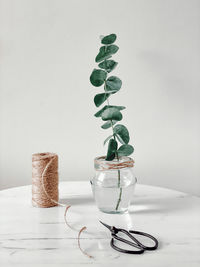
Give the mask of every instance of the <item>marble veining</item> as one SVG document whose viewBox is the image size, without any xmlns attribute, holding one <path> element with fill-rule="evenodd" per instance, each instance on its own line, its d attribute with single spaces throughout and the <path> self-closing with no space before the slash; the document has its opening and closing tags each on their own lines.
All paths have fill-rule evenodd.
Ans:
<svg viewBox="0 0 200 267">
<path fill-rule="evenodd" d="M 131 266 L 166 267 L 170 266 L 195 267 L 200 266 L 200 198 L 176 191 L 157 187 L 142 185 L 137 185 L 136 190 L 129 213 L 122 215 L 112 215 L 104 214 L 98 211 L 93 200 L 89 182 L 62 182 L 59 187 L 60 195 L 60 200 L 64 203 L 72 205 L 67 214 L 68 223 L 73 227 L 74 231 L 64 224 L 64 207 L 56 207 L 45 209 L 37 208 L 33 208 L 31 204 L 31 186 L 26 186 L 0 191 L 0 267 L 17 266 L 23 267 L 32 266 L 82 266 L 86 265 L 99 266 L 111 266 L 112 263 L 116 266 Z M 99 222 L 99 220 L 120 227 L 144 231 L 148 232 L 158 238 L 159 242 L 159 247 L 157 251 L 148 252 L 141 255 L 133 255 L 121 254 L 111 249 L 109 244 L 110 240 L 110 233 Z M 91 259 L 82 254 L 78 248 L 77 239 L 78 231 L 82 226 L 86 226 L 87 230 L 81 235 L 81 246 L 88 253 L 95 258 Z"/>
</svg>

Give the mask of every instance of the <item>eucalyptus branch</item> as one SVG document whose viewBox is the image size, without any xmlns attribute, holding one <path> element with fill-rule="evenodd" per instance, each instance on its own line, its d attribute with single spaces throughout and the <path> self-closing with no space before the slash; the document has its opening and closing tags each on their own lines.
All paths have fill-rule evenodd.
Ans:
<svg viewBox="0 0 200 267">
<path fill-rule="evenodd" d="M 106 105 L 96 113 L 95 112 L 95 117 L 100 117 L 105 123 L 100 127 L 103 129 L 107 129 L 111 127 L 113 134 L 106 138 L 104 145 L 108 142 L 108 146 L 106 158 L 107 161 L 111 161 L 115 158 L 119 159 L 123 156 L 128 156 L 132 154 L 134 150 L 132 146 L 128 143 L 130 139 L 128 130 L 123 124 L 116 124 L 123 119 L 123 114 L 120 112 L 126 108 L 123 106 L 114 106 L 109 104 L 109 99 L 111 95 L 116 93 L 120 90 L 122 85 L 122 81 L 117 76 L 113 76 L 107 77 L 109 73 L 115 69 L 118 63 L 111 59 L 112 55 L 114 55 L 119 49 L 118 45 L 113 44 L 117 38 L 116 34 L 111 34 L 106 36 L 101 39 L 101 44 L 104 45 L 100 47 L 99 52 L 95 59 L 96 63 L 98 63 L 98 69 L 94 69 L 90 77 L 90 81 L 94 87 L 99 87 L 104 85 L 104 92 L 99 94 L 95 95 L 94 100 L 96 107 L 101 106 L 106 100 L 108 105 Z M 120 202 L 121 201 L 122 189 L 120 188 L 120 194 L 116 208 L 117 211 Z M 120 187 L 120 171 L 118 169 L 118 187 Z M 121 143 L 121 145 L 118 149 L 118 143 Z"/>
</svg>

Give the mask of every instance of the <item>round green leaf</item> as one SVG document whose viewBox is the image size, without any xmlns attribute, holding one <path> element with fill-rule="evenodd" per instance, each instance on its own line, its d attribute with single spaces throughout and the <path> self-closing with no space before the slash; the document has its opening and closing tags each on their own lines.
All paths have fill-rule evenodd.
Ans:
<svg viewBox="0 0 200 267">
<path fill-rule="evenodd" d="M 110 44 L 111 44 L 115 42 L 117 37 L 116 34 L 112 34 L 108 35 L 102 38 L 101 43 L 103 44 L 107 44 L 105 45 Z"/>
<path fill-rule="evenodd" d="M 106 83 L 105 85 L 105 89 L 107 92 L 114 93 L 118 91 L 118 89 L 119 91 L 122 85 L 122 81 L 119 78 L 115 76 L 112 76 L 108 78 L 105 83 Z"/>
<path fill-rule="evenodd" d="M 98 107 L 104 102 L 106 101 L 110 94 L 106 93 L 103 93 L 95 95 L 94 100 L 95 105 Z"/>
<path fill-rule="evenodd" d="M 111 126 L 116 124 L 118 122 L 116 120 L 112 120 L 112 122 L 110 121 L 105 122 L 101 127 L 103 129 L 107 129 L 111 127 Z"/>
<path fill-rule="evenodd" d="M 113 60 L 107 60 L 102 62 L 98 65 L 98 66 L 103 69 L 104 69 L 109 73 L 116 67 L 118 63 Z"/>
<path fill-rule="evenodd" d="M 96 113 L 93 115 L 96 117 L 101 117 L 101 116 L 104 111 L 105 110 L 109 108 L 113 107 L 119 110 L 122 110 L 126 108 L 124 106 L 120 106 L 108 105 L 110 106 L 107 105 L 105 106 L 100 110 Z"/>
<path fill-rule="evenodd" d="M 104 121 L 111 120 L 115 120 L 119 121 L 122 120 L 122 114 L 118 109 L 114 108 L 109 108 L 107 109 L 103 112 L 101 116 L 102 120 L 106 120 Z"/>
<path fill-rule="evenodd" d="M 97 87 L 101 86 L 104 82 L 107 76 L 107 73 L 105 71 L 98 69 L 94 69 L 90 77 L 90 81 L 92 84 L 92 85 Z"/>
<path fill-rule="evenodd" d="M 107 154 L 106 159 L 108 161 L 110 161 L 114 159 L 115 158 L 115 154 L 117 150 L 118 144 L 117 146 L 117 142 L 113 139 L 110 139 L 109 141 Z"/>
<path fill-rule="evenodd" d="M 119 136 L 122 140 L 122 142 L 120 141 L 122 144 L 128 144 L 130 139 L 128 129 L 123 125 L 119 124 L 115 126 L 113 130 L 115 134 Z"/>
<path fill-rule="evenodd" d="M 109 58 L 118 51 L 119 47 L 115 45 L 111 45 L 107 46 L 104 46 L 100 47 L 99 53 L 98 54 L 95 59 L 95 60 L 97 63 Z"/>
<path fill-rule="evenodd" d="M 121 146 L 120 147 L 117 151 L 118 155 L 119 156 L 128 156 L 132 154 L 134 150 L 134 148 L 130 145 L 126 144 Z"/>
</svg>

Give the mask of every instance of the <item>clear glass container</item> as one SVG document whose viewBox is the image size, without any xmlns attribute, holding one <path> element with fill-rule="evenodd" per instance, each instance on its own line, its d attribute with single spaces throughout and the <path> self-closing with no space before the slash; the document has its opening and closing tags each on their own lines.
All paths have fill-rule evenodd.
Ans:
<svg viewBox="0 0 200 267">
<path fill-rule="evenodd" d="M 137 180 L 133 173 L 133 169 L 134 163 L 133 159 L 129 157 L 121 157 L 112 161 L 106 161 L 104 157 L 98 157 L 94 159 L 95 175 L 91 181 L 92 189 L 96 204 L 101 211 L 107 213 L 123 213 L 127 212 L 131 201 L 133 197 L 134 190 Z"/>
</svg>

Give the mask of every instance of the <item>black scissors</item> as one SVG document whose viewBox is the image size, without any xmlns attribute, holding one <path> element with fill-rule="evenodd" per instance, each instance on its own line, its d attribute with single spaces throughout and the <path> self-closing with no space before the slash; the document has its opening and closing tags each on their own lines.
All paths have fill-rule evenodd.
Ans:
<svg viewBox="0 0 200 267">
<path fill-rule="evenodd" d="M 136 231 L 132 230 L 128 231 L 124 229 L 113 227 L 115 226 L 110 226 L 100 221 L 101 225 L 102 224 L 110 230 L 111 232 L 112 240 L 111 238 L 110 244 L 112 248 L 120 252 L 130 254 L 140 254 L 144 253 L 145 250 L 156 250 L 158 246 L 158 240 L 150 234 L 138 231 Z M 132 234 L 144 236 L 154 241 L 154 246 L 147 246 L 143 245 L 140 241 L 135 238 Z M 128 250 L 117 247 L 114 243 L 114 239 L 115 239 L 122 242 L 134 247 L 138 249 L 139 250 Z M 118 236 L 117 233 L 118 233 L 121 232 L 125 234 L 131 239 L 134 241 L 134 242 L 127 240 Z"/>
</svg>

